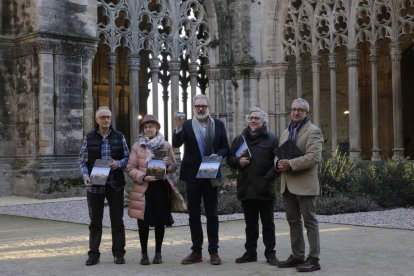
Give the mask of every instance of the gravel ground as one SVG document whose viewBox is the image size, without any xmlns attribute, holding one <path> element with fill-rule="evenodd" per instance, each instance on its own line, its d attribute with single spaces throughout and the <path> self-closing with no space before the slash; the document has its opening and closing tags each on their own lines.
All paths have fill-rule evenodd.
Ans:
<svg viewBox="0 0 414 276">
<path fill-rule="evenodd" d="M 86 199 L 77 199 L 73 200 L 41 203 L 36 203 L 16 205 L 0 206 L 0 214 L 21 216 L 38 218 L 61 221 L 71 222 L 83 224 L 88 224 L 89 220 Z M 354 225 L 379 227 L 412 230 L 414 231 L 414 208 L 399 208 L 390 210 L 336 215 L 327 216 L 325 215 L 318 216 L 319 222 Z M 174 222 L 174 226 L 179 226 L 188 224 L 188 215 L 183 213 L 173 213 Z M 132 230 L 137 229 L 136 220 L 128 217 L 127 212 L 127 207 L 125 211 L 124 219 L 126 228 Z M 230 215 L 223 215 L 219 217 L 219 221 L 236 220 L 243 219 L 243 214 L 232 214 Z M 110 226 L 108 211 L 108 207 L 105 207 L 104 226 Z M 280 219 L 284 219 L 286 215 L 282 212 L 275 212 L 275 218 Z M 201 218 L 205 223 L 205 217 Z"/>
</svg>

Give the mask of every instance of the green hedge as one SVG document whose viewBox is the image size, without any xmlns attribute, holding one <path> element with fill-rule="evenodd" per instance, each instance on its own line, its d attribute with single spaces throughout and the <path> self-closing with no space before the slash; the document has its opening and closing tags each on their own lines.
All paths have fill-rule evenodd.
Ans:
<svg viewBox="0 0 414 276">
<path fill-rule="evenodd" d="M 400 161 L 389 160 L 377 162 L 366 161 L 356 162 L 337 150 L 329 156 L 325 157 L 324 161 L 319 168 L 319 177 L 321 188 L 321 195 L 317 197 L 317 213 L 327 215 L 345 213 L 360 212 L 378 210 L 388 208 L 405 207 L 414 206 L 414 163 L 406 160 Z M 223 162 L 222 166 L 223 184 L 219 189 L 219 194 L 218 213 L 223 214 L 242 213 L 241 203 L 236 199 L 235 182 L 237 171 L 231 169 Z M 279 180 L 278 178 L 276 189 L 277 198 L 275 206 L 275 211 L 284 211 L 283 201 L 279 191 Z M 174 174 L 174 178 L 181 193 L 186 197 L 185 183 L 179 179 L 178 171 Z M 125 191 L 126 204 L 127 204 L 131 182 L 127 176 L 127 185 Z"/>
</svg>

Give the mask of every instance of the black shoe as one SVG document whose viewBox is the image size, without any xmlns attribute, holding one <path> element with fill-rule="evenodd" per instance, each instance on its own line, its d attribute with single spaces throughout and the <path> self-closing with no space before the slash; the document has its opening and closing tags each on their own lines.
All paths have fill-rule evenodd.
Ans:
<svg viewBox="0 0 414 276">
<path fill-rule="evenodd" d="M 90 266 L 98 264 L 100 262 L 99 257 L 93 256 L 89 256 L 85 263 L 86 266 Z"/>
<path fill-rule="evenodd" d="M 314 271 L 319 270 L 321 269 L 318 258 L 310 257 L 308 257 L 304 263 L 297 266 L 296 269 L 299 272 L 310 272 Z"/>
<path fill-rule="evenodd" d="M 282 268 L 295 267 L 304 263 L 304 260 L 301 258 L 296 258 L 292 255 L 290 255 L 286 261 L 279 261 L 277 265 L 278 267 Z"/>
<path fill-rule="evenodd" d="M 115 256 L 114 259 L 114 263 L 117 264 L 125 264 L 125 260 L 124 256 Z"/>
<path fill-rule="evenodd" d="M 273 266 L 277 266 L 279 262 L 275 255 L 276 254 L 271 254 L 267 256 L 266 257 L 267 263 L 268 263 Z"/>
<path fill-rule="evenodd" d="M 148 254 L 146 253 L 142 253 L 142 255 L 140 263 L 142 265 L 150 265 L 150 260 L 149 262 Z"/>
<path fill-rule="evenodd" d="M 257 254 L 250 254 L 247 252 L 246 251 L 243 255 L 235 260 L 236 263 L 241 263 L 252 262 L 256 262 L 257 260 Z"/>
<path fill-rule="evenodd" d="M 161 264 L 162 262 L 162 257 L 160 252 L 156 252 L 153 259 L 152 263 L 155 264 Z"/>
</svg>

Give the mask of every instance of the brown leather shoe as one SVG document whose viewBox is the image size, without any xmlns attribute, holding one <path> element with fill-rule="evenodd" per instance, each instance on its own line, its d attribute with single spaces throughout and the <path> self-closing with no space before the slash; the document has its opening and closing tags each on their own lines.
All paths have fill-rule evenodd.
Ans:
<svg viewBox="0 0 414 276">
<path fill-rule="evenodd" d="M 290 255 L 286 261 L 279 261 L 277 264 L 278 267 L 282 268 L 295 267 L 304 263 L 304 260 L 302 259 L 296 258 L 292 255 Z"/>
<path fill-rule="evenodd" d="M 300 265 L 297 266 L 296 269 L 299 272 L 310 272 L 314 271 L 319 270 L 321 269 L 318 258 L 310 257 L 308 257 L 304 263 Z"/>
<path fill-rule="evenodd" d="M 189 255 L 182 260 L 181 264 L 185 265 L 190 264 L 199 263 L 197 262 L 202 262 L 202 254 L 197 252 L 193 250 Z"/>
<path fill-rule="evenodd" d="M 210 263 L 213 265 L 219 265 L 221 264 L 221 260 L 218 254 L 218 252 L 210 252 Z"/>
</svg>

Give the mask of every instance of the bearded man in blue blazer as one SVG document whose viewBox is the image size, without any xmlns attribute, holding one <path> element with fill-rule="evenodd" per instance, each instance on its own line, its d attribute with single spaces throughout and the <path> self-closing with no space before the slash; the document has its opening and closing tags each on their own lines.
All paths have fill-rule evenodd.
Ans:
<svg viewBox="0 0 414 276">
<path fill-rule="evenodd" d="M 186 182 L 186 186 L 189 216 L 189 224 L 191 233 L 192 245 L 192 251 L 187 257 L 182 260 L 181 264 L 191 264 L 203 261 L 202 259 L 203 230 L 201 224 L 201 199 L 203 198 L 207 223 L 208 251 L 210 255 L 210 263 L 214 265 L 221 265 L 221 260 L 218 254 L 219 230 L 219 225 L 217 212 L 218 194 L 218 189 L 216 183 L 217 179 L 196 178 L 203 156 L 221 156 L 224 158 L 229 152 L 228 140 L 224 124 L 220 120 L 212 118 L 209 113 L 209 103 L 207 97 L 202 94 L 197 94 L 193 100 L 194 105 L 193 109 L 194 115 L 192 119 L 186 120 L 175 115 L 174 117 L 176 126 L 173 136 L 172 143 L 173 147 L 178 148 L 184 145 L 184 154 L 181 166 L 180 175 L 180 179 Z M 220 171 L 217 177 L 220 178 Z"/>
</svg>

